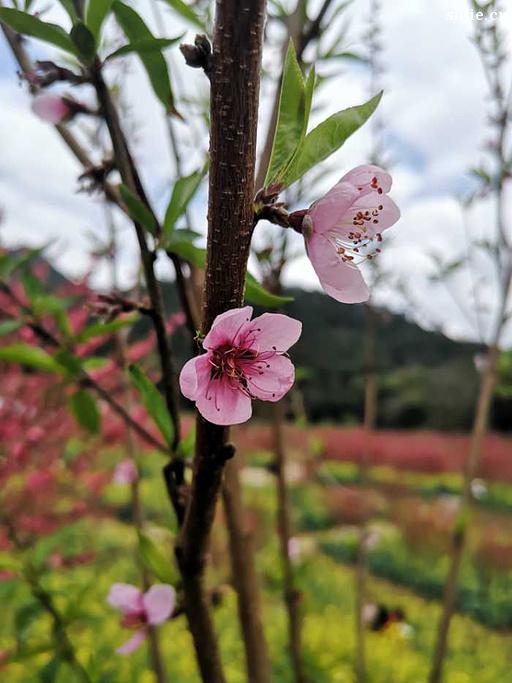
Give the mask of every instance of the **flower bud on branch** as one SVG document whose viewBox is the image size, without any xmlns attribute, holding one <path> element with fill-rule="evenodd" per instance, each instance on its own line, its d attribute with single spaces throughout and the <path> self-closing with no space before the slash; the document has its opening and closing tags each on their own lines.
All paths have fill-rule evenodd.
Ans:
<svg viewBox="0 0 512 683">
<path fill-rule="evenodd" d="M 193 68 L 202 68 L 209 79 L 212 69 L 212 50 L 211 45 L 207 36 L 203 34 L 199 34 L 195 36 L 194 45 L 188 44 L 181 44 L 180 49 L 185 59 L 187 65 Z"/>
</svg>

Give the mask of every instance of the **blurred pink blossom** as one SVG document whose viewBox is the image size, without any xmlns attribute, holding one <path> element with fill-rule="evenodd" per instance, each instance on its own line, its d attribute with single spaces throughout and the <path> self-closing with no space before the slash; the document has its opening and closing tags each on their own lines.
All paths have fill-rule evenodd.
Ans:
<svg viewBox="0 0 512 683">
<path fill-rule="evenodd" d="M 138 472 L 136 463 L 130 459 L 124 459 L 116 465 L 112 479 L 112 482 L 116 484 L 131 484 L 138 480 Z"/>
<path fill-rule="evenodd" d="M 71 118 L 74 112 L 65 98 L 51 93 L 42 93 L 33 98 L 31 107 L 33 112 L 44 121 L 53 124 L 60 124 Z"/>
<path fill-rule="evenodd" d="M 398 207 L 387 195 L 392 185 L 391 176 L 377 166 L 363 165 L 350 171 L 322 198 L 313 204 L 302 219 L 302 231 L 305 237 L 307 253 L 322 285 L 327 294 L 344 303 L 357 303 L 369 299 L 369 290 L 357 266 L 364 261 L 373 259 L 380 248 L 372 249 L 373 245 L 382 241 L 382 232 L 398 221 L 400 214 Z"/>
<path fill-rule="evenodd" d="M 111 587 L 107 600 L 111 606 L 121 611 L 123 618 L 121 623 L 124 627 L 136 629 L 135 635 L 122 646 L 115 651 L 119 654 L 129 654 L 139 647 L 146 637 L 148 626 L 161 624 L 167 620 L 174 610 L 176 597 L 174 588 L 170 585 L 162 584 L 153 585 L 144 593 L 134 586 L 126 583 L 114 583 Z"/>
<path fill-rule="evenodd" d="M 293 365 L 285 353 L 299 338 L 302 326 L 300 322 L 282 314 L 265 313 L 251 321 L 252 307 L 247 306 L 228 311 L 218 316 L 203 341 L 203 346 L 207 352 L 188 361 L 181 371 L 180 385 L 183 395 L 195 402 L 199 413 L 210 422 L 220 425 L 230 425 L 242 423 L 248 420 L 252 413 L 252 398 L 275 402 L 284 396 L 294 383 L 295 373 Z"/>
</svg>

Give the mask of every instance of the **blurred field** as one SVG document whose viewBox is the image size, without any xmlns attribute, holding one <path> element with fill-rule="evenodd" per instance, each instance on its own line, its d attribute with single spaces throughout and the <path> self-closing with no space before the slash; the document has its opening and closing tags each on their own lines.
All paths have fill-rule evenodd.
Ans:
<svg viewBox="0 0 512 683">
<path fill-rule="evenodd" d="M 330 440 L 322 441 L 322 430 L 306 431 L 294 427 L 289 436 L 289 478 L 292 491 L 295 529 L 299 550 L 295 565 L 302 598 L 306 668 L 314 683 L 352 682 L 354 642 L 353 615 L 353 561 L 356 524 L 369 517 L 373 539 L 369 555 L 368 599 L 404 609 L 410 629 L 404 635 L 397 625 L 378 633 L 369 633 L 368 657 L 372 683 L 415 683 L 425 680 L 433 642 L 440 593 L 446 568 L 445 547 L 456 508 L 454 495 L 461 486 L 457 473 L 406 471 L 403 457 L 397 463 L 401 470 L 385 465 L 371 467 L 365 487 L 361 488 L 356 465 L 334 459 L 348 457 L 341 434 L 337 451 L 332 430 L 326 430 Z M 113 581 L 138 582 L 136 535 L 130 524 L 129 488 L 108 484 L 97 499 L 97 517 L 81 519 L 41 538 L 34 549 L 24 552 L 3 551 L 0 593 L 5 615 L 0 624 L 2 679 L 11 683 L 39 681 L 73 682 L 73 676 L 63 664 L 54 677 L 44 677 L 50 660 L 50 624 L 14 573 L 26 559 L 43 569 L 42 581 L 71 623 L 70 634 L 81 657 L 98 683 L 151 683 L 144 647 L 126 658 L 113 653 L 131 635 L 119 625 L 118 614 L 104 602 Z M 466 614 L 455 618 L 446 683 L 494 683 L 511 680 L 512 570 L 512 485 L 480 482 L 477 520 L 462 574 L 459 609 Z M 257 561 L 264 587 L 265 623 L 273 659 L 273 680 L 284 683 L 291 680 L 286 648 L 285 614 L 282 606 L 280 564 L 273 528 L 275 523 L 274 480 L 266 426 L 237 430 L 236 441 L 245 458 L 243 479 L 246 501 L 258 551 Z M 234 594 L 229 585 L 229 570 L 223 524 L 217 524 L 211 551 L 210 586 L 220 588 L 222 600 L 215 610 L 230 683 L 242 683 L 245 679 Z M 148 533 L 171 551 L 173 524 L 160 475 L 161 456 L 144 453 L 139 460 L 143 470 L 142 494 Z M 161 627 L 160 634 L 170 680 L 198 682 L 190 640 L 182 616 Z M 100 456 L 103 473 L 108 473 L 123 454 L 111 449 Z M 450 462 L 458 463 L 456 452 Z"/>
</svg>

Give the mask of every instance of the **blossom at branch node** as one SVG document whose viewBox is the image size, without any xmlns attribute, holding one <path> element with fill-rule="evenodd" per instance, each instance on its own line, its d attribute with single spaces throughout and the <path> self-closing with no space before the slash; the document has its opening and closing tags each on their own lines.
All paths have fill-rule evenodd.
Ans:
<svg viewBox="0 0 512 683">
<path fill-rule="evenodd" d="M 313 203 L 302 219 L 301 231 L 305 238 L 307 253 L 323 288 L 332 298 L 344 303 L 356 303 L 366 301 L 369 297 L 369 290 L 358 267 L 363 261 L 373 259 L 381 251 L 378 246 L 382 241 L 382 232 L 398 221 L 400 214 L 398 207 L 388 195 L 392 182 L 391 175 L 375 165 L 364 165 L 355 168 L 345 175 L 324 197 Z"/>
<path fill-rule="evenodd" d="M 135 634 L 122 646 L 115 651 L 119 654 L 129 654 L 139 647 L 146 637 L 149 626 L 161 624 L 171 616 L 176 603 L 176 597 L 174 588 L 166 584 L 157 584 L 152 586 L 144 593 L 134 586 L 126 583 L 114 583 L 111 587 L 107 600 L 108 604 L 121 611 L 123 617 L 121 623 L 126 628 L 135 629 Z"/>
<path fill-rule="evenodd" d="M 275 402 L 281 399 L 293 385 L 295 377 L 294 366 L 285 353 L 300 337 L 302 326 L 300 322 L 283 314 L 265 313 L 251 321 L 253 307 L 247 306 L 228 311 L 216 317 L 211 328 L 202 343 L 206 353 L 189 360 L 182 369 L 180 376 L 180 385 L 183 395 L 194 402 L 200 414 L 208 421 L 218 425 L 230 425 L 243 423 L 249 419 L 252 413 L 252 399 Z"/>
<path fill-rule="evenodd" d="M 67 99 L 57 95 L 49 93 L 42 93 L 33 98 L 31 106 L 33 112 L 42 120 L 55 125 L 65 122 L 71 118 L 75 112 Z"/>
</svg>

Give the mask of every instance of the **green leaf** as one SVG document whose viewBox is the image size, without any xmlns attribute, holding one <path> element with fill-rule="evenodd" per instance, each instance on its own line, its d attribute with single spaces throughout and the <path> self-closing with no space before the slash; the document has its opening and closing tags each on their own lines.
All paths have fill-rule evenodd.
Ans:
<svg viewBox="0 0 512 683">
<path fill-rule="evenodd" d="M 253 304 L 269 308 L 277 308 L 293 301 L 293 297 L 285 297 L 275 295 L 269 292 L 249 273 L 247 273 L 246 277 L 245 300 Z"/>
<path fill-rule="evenodd" d="M 166 60 L 161 52 L 140 53 L 139 56 L 147 73 L 154 91 L 168 113 L 177 113 L 174 106 L 174 100 Z M 130 43 L 134 43 L 143 39 L 154 39 L 153 35 L 137 12 L 119 0 L 113 2 L 113 8 L 116 18 Z"/>
<path fill-rule="evenodd" d="M 132 53 L 142 54 L 154 52 L 160 52 L 166 48 L 176 44 L 183 38 L 184 34 L 181 35 L 174 38 L 148 38 L 129 43 L 121 47 L 106 57 L 106 60 L 110 60 L 119 57 Z"/>
<path fill-rule="evenodd" d="M 45 247 L 34 249 L 24 250 L 20 252 L 0 254 L 0 279 L 7 279 L 18 269 L 29 264 L 33 260 L 38 258 L 43 252 Z"/>
<path fill-rule="evenodd" d="M 173 566 L 170 553 L 168 557 L 162 553 L 151 538 L 142 532 L 138 531 L 139 550 L 142 559 L 147 568 L 151 571 L 158 580 L 167 584 L 174 584 L 177 580 L 177 573 Z"/>
<path fill-rule="evenodd" d="M 204 268 L 206 264 L 206 249 L 195 246 L 191 243 L 190 239 L 180 237 L 181 230 L 179 230 L 174 232 L 171 238 L 166 245 L 166 250 L 176 254 L 184 260 L 199 268 Z"/>
<path fill-rule="evenodd" d="M 132 219 L 146 228 L 150 233 L 154 235 L 157 233 L 158 225 L 152 213 L 136 194 L 131 191 L 126 185 L 122 184 L 119 187 L 121 197 L 127 208 L 128 212 Z"/>
<path fill-rule="evenodd" d="M 19 328 L 23 326 L 23 322 L 18 320 L 7 320 L 0 324 L 0 338 L 18 330 Z"/>
<path fill-rule="evenodd" d="M 339 149 L 350 136 L 365 123 L 378 106 L 382 96 L 382 92 L 363 104 L 346 109 L 333 115 L 320 124 L 306 136 L 302 145 L 281 179 L 284 187 L 288 187 L 299 179 L 308 171 Z"/>
<path fill-rule="evenodd" d="M 23 641 L 27 638 L 27 633 L 32 623 L 37 617 L 41 615 L 42 611 L 41 604 L 40 606 L 39 602 L 31 601 L 23 604 L 17 609 L 14 618 L 14 624 L 16 637 L 18 641 Z"/>
<path fill-rule="evenodd" d="M 205 25 L 189 5 L 188 5 L 182 0 L 164 0 L 170 6 L 185 19 L 196 26 L 205 31 Z"/>
<path fill-rule="evenodd" d="M 174 437 L 174 429 L 164 398 L 155 385 L 137 365 L 130 365 L 128 370 L 131 381 L 138 391 L 141 399 L 147 411 L 154 421 L 164 438 L 167 444 L 171 445 Z"/>
<path fill-rule="evenodd" d="M 185 211 L 197 191 L 206 172 L 206 167 L 197 171 L 188 176 L 180 178 L 175 183 L 166 212 L 163 227 L 164 239 L 168 239 L 174 229 L 176 222 Z"/>
<path fill-rule="evenodd" d="M 95 37 L 97 42 L 99 42 L 102 26 L 105 19 L 112 9 L 113 0 L 89 0 L 86 11 L 85 22 Z"/>
<path fill-rule="evenodd" d="M 180 441 L 178 448 L 178 454 L 185 459 L 191 459 L 193 456 L 195 451 L 196 435 L 196 431 L 194 425 L 189 431 L 185 437 Z"/>
<path fill-rule="evenodd" d="M 78 18 L 75 6 L 73 0 L 58 0 L 63 7 L 69 16 L 73 24 Z"/>
<path fill-rule="evenodd" d="M 20 343 L 0 348 L 0 361 L 17 364 L 53 373 L 63 373 L 63 367 L 50 355 L 40 348 Z"/>
<path fill-rule="evenodd" d="M 96 41 L 94 35 L 86 25 L 82 22 L 77 22 L 73 27 L 70 34 L 72 40 L 77 49 L 77 51 L 81 58 L 87 63 L 93 62 L 96 52 Z"/>
<path fill-rule="evenodd" d="M 101 426 L 101 417 L 95 400 L 90 393 L 84 390 L 78 390 L 71 396 L 70 405 L 72 412 L 80 426 L 94 434 L 99 434 Z"/>
<path fill-rule="evenodd" d="M 69 53 L 76 54 L 76 49 L 70 37 L 60 26 L 51 23 L 45 22 L 36 17 L 24 12 L 9 8 L 0 8 L 0 19 L 15 31 L 54 45 Z"/>
<path fill-rule="evenodd" d="M 266 176 L 264 186 L 267 186 L 275 181 L 294 155 L 305 134 L 309 112 L 306 112 L 306 95 L 303 75 L 297 59 L 295 50 L 292 40 L 290 39 L 284 63 L 277 122 L 269 165 Z"/>
<path fill-rule="evenodd" d="M 87 341 L 92 338 L 99 336 L 108 335 L 112 334 L 127 326 L 132 325 L 138 316 L 129 316 L 112 321 L 107 323 L 103 322 L 97 322 L 89 324 L 75 339 L 80 343 Z"/>
<path fill-rule="evenodd" d="M 56 683 L 60 667 L 62 660 L 58 655 L 54 655 L 46 665 L 39 670 L 39 679 L 40 683 Z"/>
</svg>

